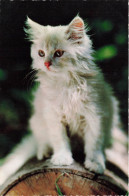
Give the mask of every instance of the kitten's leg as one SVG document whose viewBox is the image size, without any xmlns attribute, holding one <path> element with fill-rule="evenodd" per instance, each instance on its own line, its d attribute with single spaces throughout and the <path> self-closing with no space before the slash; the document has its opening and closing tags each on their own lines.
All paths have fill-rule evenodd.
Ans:
<svg viewBox="0 0 129 196">
<path fill-rule="evenodd" d="M 30 120 L 30 126 L 31 130 L 33 133 L 35 137 L 36 141 L 37 154 L 36 152 L 37 158 L 38 160 L 42 160 L 44 157 L 48 157 L 49 155 L 49 150 L 50 152 L 49 148 L 50 149 L 48 145 L 48 139 L 47 130 L 46 123 L 41 115 L 38 115 L 35 113 Z"/>
<path fill-rule="evenodd" d="M 85 146 L 84 146 L 86 157 L 85 163 L 85 167 L 89 169 L 91 171 L 93 171 L 97 173 L 103 173 L 105 168 L 105 159 L 103 151 L 104 151 L 103 146 L 104 139 L 103 134 L 101 131 L 101 128 L 100 117 L 96 114 L 92 112 L 92 113 L 88 111 L 86 117 L 86 126 L 84 132 L 85 136 L 84 137 Z"/>
<path fill-rule="evenodd" d="M 68 138 L 65 133 L 65 131 L 61 126 L 57 127 L 60 129 L 56 129 L 56 134 L 53 135 L 54 138 L 51 143 L 53 148 L 54 153 L 51 159 L 51 162 L 55 165 L 69 165 L 73 163 L 73 160 L 71 151 Z"/>
<path fill-rule="evenodd" d="M 47 118 L 47 113 L 46 115 L 47 129 L 48 127 L 49 139 L 50 143 L 53 149 L 53 155 L 51 159 L 51 162 L 55 165 L 68 165 L 72 164 L 73 160 L 71 151 L 70 146 L 69 139 L 66 133 L 66 129 L 63 124 L 62 124 L 59 116 L 52 110 L 53 111 L 49 111 L 48 116 L 49 114 L 49 118 Z"/>
<path fill-rule="evenodd" d="M 72 164 L 73 160 L 70 146 L 69 139 L 66 134 L 66 131 L 62 124 L 58 122 L 55 126 L 55 131 L 54 129 L 50 131 L 51 133 L 51 146 L 52 144 L 54 154 L 53 155 L 51 159 L 51 162 L 55 165 L 68 165 Z"/>
<path fill-rule="evenodd" d="M 24 138 L 20 144 L 16 146 L 14 150 L 5 158 L 5 162 L 0 168 L 0 185 L 2 184 L 13 174 L 28 160 L 34 156 L 35 156 L 36 152 L 36 145 L 35 140 L 32 135 Z"/>
</svg>

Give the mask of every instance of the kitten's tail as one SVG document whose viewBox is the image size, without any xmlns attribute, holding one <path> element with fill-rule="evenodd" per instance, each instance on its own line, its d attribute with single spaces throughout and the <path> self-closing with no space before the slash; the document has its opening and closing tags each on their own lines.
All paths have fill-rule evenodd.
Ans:
<svg viewBox="0 0 129 196">
<path fill-rule="evenodd" d="M 24 137 L 21 143 L 15 147 L 15 149 L 5 158 L 5 162 L 0 168 L 0 185 L 1 185 L 13 174 L 22 166 L 23 166 L 25 162 L 29 160 L 31 158 L 35 156 L 36 152 L 36 143 L 34 137 L 31 135 Z"/>
</svg>

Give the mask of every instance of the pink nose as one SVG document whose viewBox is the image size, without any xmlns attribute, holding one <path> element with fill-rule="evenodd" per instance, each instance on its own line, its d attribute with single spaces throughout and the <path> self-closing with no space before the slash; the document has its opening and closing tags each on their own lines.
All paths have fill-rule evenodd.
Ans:
<svg viewBox="0 0 129 196">
<path fill-rule="evenodd" d="M 44 62 L 45 65 L 48 69 L 50 67 L 51 63 L 52 62 Z"/>
</svg>

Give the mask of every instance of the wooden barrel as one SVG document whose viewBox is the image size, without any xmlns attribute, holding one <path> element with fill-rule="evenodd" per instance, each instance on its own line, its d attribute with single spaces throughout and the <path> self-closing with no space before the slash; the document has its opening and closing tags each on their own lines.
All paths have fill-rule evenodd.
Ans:
<svg viewBox="0 0 129 196">
<path fill-rule="evenodd" d="M 104 175 L 98 175 L 89 171 L 85 169 L 81 163 L 84 161 L 84 156 L 81 157 L 79 152 L 76 151 L 74 158 L 76 161 L 80 161 L 80 164 L 76 162 L 69 166 L 53 166 L 48 159 L 44 161 L 38 161 L 35 159 L 31 160 L 24 165 L 18 172 L 8 179 L 4 185 L 0 187 L 0 196 L 54 196 L 58 195 L 73 196 L 114 196 L 122 196 L 127 195 L 128 173 L 128 167 L 127 144 L 127 136 L 121 132 L 116 131 L 114 134 L 114 141 L 113 145 L 111 149 L 107 149 L 106 154 L 107 159 L 106 168 Z M 73 153 L 74 156 L 74 150 Z"/>
<path fill-rule="evenodd" d="M 102 196 L 103 195 L 126 195 L 127 190 L 127 177 L 118 167 L 117 169 L 118 175 L 108 170 L 106 170 L 104 175 L 98 175 L 87 170 L 85 170 L 83 166 L 75 162 L 69 166 L 63 166 L 61 167 L 52 165 L 49 160 L 44 161 L 37 161 L 34 159 L 30 161 L 13 176 L 1 187 L 1 193 L 0 195 L 4 196 L 42 196 L 46 195 L 46 196 L 64 195 L 79 196 L 98 195 Z M 108 162 L 107 167 L 112 167 L 110 162 L 109 164 Z M 122 176 L 122 179 L 119 177 Z"/>
</svg>

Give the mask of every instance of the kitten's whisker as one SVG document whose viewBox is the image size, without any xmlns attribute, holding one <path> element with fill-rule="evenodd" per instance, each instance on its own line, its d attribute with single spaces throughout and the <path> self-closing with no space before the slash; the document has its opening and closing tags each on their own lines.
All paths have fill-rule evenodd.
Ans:
<svg viewBox="0 0 129 196">
<path fill-rule="evenodd" d="M 38 70 L 34 69 L 32 70 L 25 76 L 23 80 L 26 81 L 27 79 L 27 90 L 29 91 L 30 88 L 36 77 L 37 71 Z M 29 79 L 28 80 L 28 78 L 29 78 Z"/>
<path fill-rule="evenodd" d="M 28 81 L 27 79 L 27 89 L 29 92 L 31 85 L 32 87 L 32 83 L 35 79 L 35 73 L 32 75 L 31 76 L 29 79 Z"/>
<path fill-rule="evenodd" d="M 23 80 L 28 79 L 29 76 L 34 73 L 38 71 L 35 69 L 32 70 L 28 73 L 27 74 L 24 78 Z"/>
<path fill-rule="evenodd" d="M 30 88 L 35 80 L 36 76 L 36 75 L 35 74 L 31 76 L 30 81 Z"/>
</svg>

